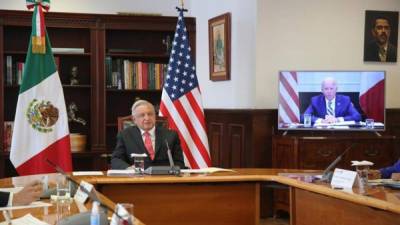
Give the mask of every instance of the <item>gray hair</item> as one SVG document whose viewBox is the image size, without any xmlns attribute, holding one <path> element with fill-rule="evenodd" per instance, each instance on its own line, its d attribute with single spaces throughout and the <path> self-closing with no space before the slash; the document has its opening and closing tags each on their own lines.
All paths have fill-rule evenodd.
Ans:
<svg viewBox="0 0 400 225">
<path fill-rule="evenodd" d="M 140 107 L 138 106 L 146 105 L 150 106 L 153 110 L 154 112 L 155 110 L 155 109 L 153 105 L 153 104 L 148 101 L 144 100 L 138 100 L 135 102 L 134 103 L 131 108 L 132 116 L 135 116 L 135 112 L 136 108 Z"/>
<path fill-rule="evenodd" d="M 321 83 L 321 88 L 322 90 L 325 84 L 325 82 L 329 81 L 333 82 L 336 87 L 337 87 L 337 83 L 335 78 L 331 77 L 326 77 L 326 79 L 325 77 Z"/>
</svg>

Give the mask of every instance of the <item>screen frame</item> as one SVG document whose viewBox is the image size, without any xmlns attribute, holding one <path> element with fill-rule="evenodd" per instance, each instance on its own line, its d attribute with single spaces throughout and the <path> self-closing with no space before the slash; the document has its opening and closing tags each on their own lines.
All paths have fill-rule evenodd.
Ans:
<svg viewBox="0 0 400 225">
<path fill-rule="evenodd" d="M 342 132 L 350 131 L 363 132 L 384 132 L 386 129 L 386 90 L 386 70 L 279 70 L 278 73 L 277 85 L 278 89 L 277 102 L 277 127 L 279 131 L 312 131 L 331 132 L 335 131 Z M 325 73 L 323 72 L 330 73 L 343 73 L 347 72 L 352 73 L 374 72 L 378 72 L 383 73 L 383 81 L 384 97 L 383 104 L 384 102 L 383 121 L 383 127 L 375 127 L 371 129 L 352 128 L 352 127 L 344 129 L 339 129 L 324 127 L 326 128 L 309 127 L 311 128 L 305 127 L 284 127 L 280 126 L 280 121 L 279 117 L 280 113 L 280 77 L 283 72 L 295 72 L 297 73 L 302 72 L 319 73 L 317 72 Z M 341 94 L 341 91 L 337 92 Z M 303 114 L 300 112 L 300 116 Z M 301 108 L 301 106 L 298 107 Z"/>
</svg>

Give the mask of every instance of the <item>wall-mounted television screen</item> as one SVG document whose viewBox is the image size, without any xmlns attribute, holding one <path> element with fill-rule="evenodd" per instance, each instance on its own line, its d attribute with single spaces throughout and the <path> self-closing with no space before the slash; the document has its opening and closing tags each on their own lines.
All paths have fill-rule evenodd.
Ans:
<svg viewBox="0 0 400 225">
<path fill-rule="evenodd" d="M 293 130 L 297 129 L 306 130 L 349 130 L 372 131 L 383 131 L 385 128 L 385 71 L 279 71 L 279 95 L 278 118 L 278 128 L 282 130 Z"/>
</svg>

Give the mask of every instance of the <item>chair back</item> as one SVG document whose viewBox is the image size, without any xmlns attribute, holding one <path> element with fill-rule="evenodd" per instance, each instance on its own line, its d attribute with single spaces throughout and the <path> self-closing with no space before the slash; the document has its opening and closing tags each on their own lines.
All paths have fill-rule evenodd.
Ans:
<svg viewBox="0 0 400 225">
<path fill-rule="evenodd" d="M 118 132 L 130 126 L 136 126 L 132 119 L 132 117 L 130 114 L 129 116 L 125 116 L 119 117 L 117 118 Z M 156 124 L 157 126 L 161 125 L 163 127 L 168 129 L 169 127 L 168 120 L 164 117 L 158 117 L 157 115 L 156 120 Z"/>
</svg>

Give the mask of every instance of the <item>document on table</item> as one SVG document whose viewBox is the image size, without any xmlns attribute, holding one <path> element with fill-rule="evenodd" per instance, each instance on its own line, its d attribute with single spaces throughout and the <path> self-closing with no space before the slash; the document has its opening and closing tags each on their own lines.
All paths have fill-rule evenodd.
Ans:
<svg viewBox="0 0 400 225">
<path fill-rule="evenodd" d="M 208 167 L 210 168 L 196 169 L 182 169 L 181 172 L 184 173 L 207 173 L 224 172 L 235 172 L 235 171 L 231 169 L 227 169 L 214 167 Z"/>
<path fill-rule="evenodd" d="M 0 188 L 0 191 L 3 192 L 9 192 L 16 193 L 22 190 L 24 188 L 22 187 L 13 187 L 11 188 Z"/>
<path fill-rule="evenodd" d="M 136 172 L 132 169 L 127 169 L 125 170 L 108 170 L 107 172 L 107 176 L 123 176 L 134 175 L 135 173 Z"/>
<path fill-rule="evenodd" d="M 102 171 L 76 171 L 72 173 L 74 177 L 75 176 L 97 176 L 104 175 Z"/>
<path fill-rule="evenodd" d="M 52 204 L 43 202 L 41 201 L 35 201 L 37 202 L 32 202 L 32 203 L 28 205 L 14 206 L 0 207 L 0 211 L 9 210 L 13 210 L 24 209 L 31 208 L 44 207 L 48 207 L 52 206 Z"/>
<path fill-rule="evenodd" d="M 33 225 L 49 225 L 49 224 L 36 218 L 30 214 L 26 214 L 25 216 L 15 219 L 11 220 L 12 224 L 13 225 L 28 225 L 26 224 Z M 0 225 L 7 225 L 9 224 L 8 221 L 4 221 L 6 222 L 1 222 Z"/>
</svg>

